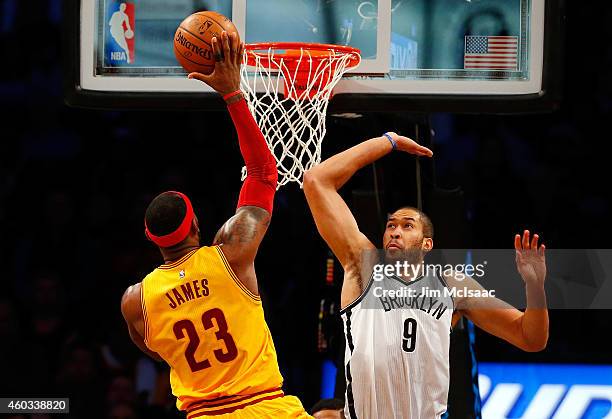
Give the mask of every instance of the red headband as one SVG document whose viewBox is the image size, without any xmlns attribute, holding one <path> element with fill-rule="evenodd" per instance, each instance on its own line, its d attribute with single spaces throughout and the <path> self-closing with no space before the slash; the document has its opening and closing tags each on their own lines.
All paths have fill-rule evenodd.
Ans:
<svg viewBox="0 0 612 419">
<path fill-rule="evenodd" d="M 160 247 L 171 247 L 183 241 L 188 235 L 191 229 L 192 222 L 194 218 L 194 214 L 191 202 L 190 201 L 187 196 L 180 192 L 172 191 L 168 192 L 176 194 L 182 198 L 186 205 L 186 213 L 184 218 L 179 227 L 175 231 L 163 236 L 155 236 L 149 231 L 145 221 L 145 233 L 150 240 Z"/>
</svg>

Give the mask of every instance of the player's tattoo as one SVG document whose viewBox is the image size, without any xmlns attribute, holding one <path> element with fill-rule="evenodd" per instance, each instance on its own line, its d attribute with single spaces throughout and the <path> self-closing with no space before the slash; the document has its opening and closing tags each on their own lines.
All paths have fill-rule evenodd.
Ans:
<svg viewBox="0 0 612 419">
<path fill-rule="evenodd" d="M 255 237 L 256 233 L 257 226 L 246 219 L 242 218 L 237 218 L 231 225 L 229 229 L 230 230 L 228 239 L 228 243 L 236 242 L 236 240 L 240 243 L 248 243 Z"/>
<path fill-rule="evenodd" d="M 259 232 L 260 228 L 266 229 L 270 225 L 271 217 L 267 211 L 261 208 L 253 206 L 245 206 L 240 209 L 219 231 L 216 236 L 214 242 L 217 243 L 234 244 L 239 243 L 248 243 L 255 239 Z"/>
</svg>

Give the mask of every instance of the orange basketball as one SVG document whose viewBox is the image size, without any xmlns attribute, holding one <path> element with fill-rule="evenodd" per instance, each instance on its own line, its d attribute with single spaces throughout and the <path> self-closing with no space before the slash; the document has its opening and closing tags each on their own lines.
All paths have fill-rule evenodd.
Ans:
<svg viewBox="0 0 612 419">
<path fill-rule="evenodd" d="M 179 26 L 175 34 L 174 41 L 174 50 L 176 58 L 183 68 L 189 72 L 199 72 L 205 74 L 209 74 L 213 72 L 215 63 L 215 59 L 212 48 L 212 38 L 215 37 L 220 41 L 221 32 L 224 30 L 229 34 L 233 32 L 239 36 L 236 28 L 232 22 L 226 17 L 216 12 L 209 11 L 195 13 L 186 18 Z"/>
</svg>

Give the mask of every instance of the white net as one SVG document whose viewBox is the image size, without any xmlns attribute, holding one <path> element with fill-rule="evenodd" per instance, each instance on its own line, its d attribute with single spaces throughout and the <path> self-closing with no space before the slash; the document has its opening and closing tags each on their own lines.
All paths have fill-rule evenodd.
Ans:
<svg viewBox="0 0 612 419">
<path fill-rule="evenodd" d="M 359 54 L 340 52 L 330 49 L 323 52 L 301 48 L 288 57 L 271 47 L 262 53 L 255 53 L 247 50 L 241 72 L 241 86 L 251 111 L 277 161 L 278 175 L 278 187 L 293 181 L 302 186 L 303 173 L 321 161 L 321 144 L 326 132 L 325 120 L 328 103 L 334 87 L 340 80 L 347 69 L 356 66 L 359 62 Z M 246 167 L 242 168 L 242 179 L 246 178 Z"/>
</svg>

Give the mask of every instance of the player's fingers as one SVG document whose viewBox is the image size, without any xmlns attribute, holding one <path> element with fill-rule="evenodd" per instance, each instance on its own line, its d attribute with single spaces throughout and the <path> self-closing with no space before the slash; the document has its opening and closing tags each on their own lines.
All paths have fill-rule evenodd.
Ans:
<svg viewBox="0 0 612 419">
<path fill-rule="evenodd" d="M 188 74 L 188 79 L 196 79 L 201 81 L 207 83 L 211 76 L 209 75 L 205 75 L 201 73 L 195 72 Z"/>
<path fill-rule="evenodd" d="M 419 146 L 418 150 L 419 155 L 431 157 L 433 156 L 433 152 L 429 149 L 428 148 L 423 146 Z"/>
<path fill-rule="evenodd" d="M 229 60 L 232 64 L 236 62 L 236 58 L 238 50 L 238 42 L 237 38 L 236 33 L 232 32 L 228 34 L 230 35 L 229 36 L 230 58 Z"/>
<path fill-rule="evenodd" d="M 529 249 L 529 234 L 530 234 L 528 230 L 525 230 L 523 234 L 522 247 L 524 250 Z"/>
<path fill-rule="evenodd" d="M 514 240 L 514 246 L 517 251 L 521 250 L 521 236 L 518 234 L 516 234 Z"/>
<path fill-rule="evenodd" d="M 224 30 L 221 35 L 222 41 L 222 45 L 224 60 L 229 61 L 231 60 L 230 41 L 228 33 Z"/>
<path fill-rule="evenodd" d="M 540 256 L 544 258 L 545 258 L 545 252 L 546 248 L 544 244 L 541 244 L 538 253 L 539 257 Z"/>
<path fill-rule="evenodd" d="M 213 37 L 211 41 L 212 45 L 213 54 L 215 59 L 215 62 L 219 62 L 222 61 L 223 57 L 220 47 L 219 43 L 219 39 L 217 37 Z"/>
<path fill-rule="evenodd" d="M 535 251 L 539 250 L 538 249 L 538 242 L 539 236 L 536 234 L 534 234 L 532 239 L 531 242 L 531 249 Z"/>
<path fill-rule="evenodd" d="M 233 45 L 233 34 L 229 32 L 225 32 L 226 35 L 227 47 L 226 49 L 225 39 L 223 44 L 224 52 L 224 57 L 226 60 L 228 64 L 233 64 L 234 60 Z"/>
<path fill-rule="evenodd" d="M 236 57 L 236 63 L 239 67 L 242 64 L 244 52 L 244 43 L 242 42 L 241 41 L 238 47 L 238 51 Z"/>
</svg>

